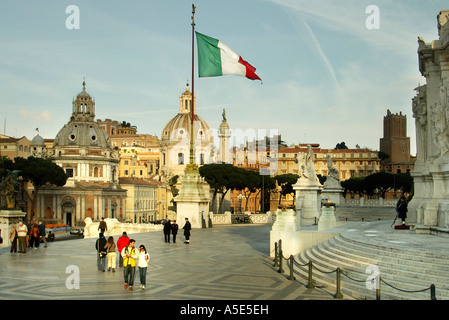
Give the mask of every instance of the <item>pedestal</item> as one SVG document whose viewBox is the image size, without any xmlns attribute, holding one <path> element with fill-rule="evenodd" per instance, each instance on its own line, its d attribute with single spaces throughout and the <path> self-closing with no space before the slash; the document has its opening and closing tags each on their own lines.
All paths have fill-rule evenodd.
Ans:
<svg viewBox="0 0 449 320">
<path fill-rule="evenodd" d="M 328 200 L 332 203 L 333 203 L 337 206 L 339 206 L 341 203 L 342 196 L 344 191 L 344 189 L 340 187 L 341 188 L 327 188 L 325 185 L 322 191 L 322 196 L 323 200 Z"/>
<path fill-rule="evenodd" d="M 9 235 L 13 225 L 17 225 L 20 221 L 23 221 L 24 216 L 25 218 L 26 213 L 21 211 L 20 209 L 8 209 L 6 210 L 0 210 L 0 223 L 1 237 L 3 238 L 3 242 L 0 246 L 1 247 L 6 247 L 11 245 L 9 237 Z"/>
<path fill-rule="evenodd" d="M 279 209 L 276 212 L 276 220 L 274 223 L 270 232 L 270 256 L 274 257 L 275 243 L 282 239 L 282 245 L 283 255 L 287 257 L 291 255 L 297 254 L 301 249 L 299 230 L 300 230 L 300 215 L 292 209 L 283 210 Z"/>
<path fill-rule="evenodd" d="M 207 196 L 204 188 L 207 184 L 200 175 L 198 170 L 198 166 L 190 163 L 186 168 L 184 177 L 181 182 L 181 188 L 179 194 L 174 199 L 177 205 L 177 222 L 181 229 L 184 226 L 185 218 L 188 218 L 192 228 L 202 228 L 210 226 L 209 221 L 209 197 Z"/>
<path fill-rule="evenodd" d="M 301 212 L 301 226 L 317 224 L 316 223 L 320 215 L 321 201 L 321 195 L 322 187 L 320 184 L 310 185 L 303 185 L 299 183 L 292 186 L 296 193 L 296 210 Z"/>
<path fill-rule="evenodd" d="M 320 231 L 330 229 L 336 227 L 337 221 L 336 222 L 335 212 L 335 208 L 334 206 L 330 206 L 328 207 L 323 207 L 321 213 L 318 224 L 318 230 Z"/>
</svg>

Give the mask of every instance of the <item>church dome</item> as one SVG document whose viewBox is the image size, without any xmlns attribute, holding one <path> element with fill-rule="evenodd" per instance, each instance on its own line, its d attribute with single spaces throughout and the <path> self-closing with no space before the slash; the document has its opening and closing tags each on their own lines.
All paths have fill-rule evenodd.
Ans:
<svg viewBox="0 0 449 320">
<path fill-rule="evenodd" d="M 110 148 L 110 141 L 105 131 L 94 121 L 95 115 L 95 103 L 90 94 L 87 93 L 85 89 L 85 82 L 83 82 L 83 90 L 77 95 L 76 99 L 72 102 L 73 106 L 72 115 L 69 122 L 60 130 L 56 136 L 54 144 L 56 146 L 94 147 L 105 148 Z"/>
<path fill-rule="evenodd" d="M 43 138 L 38 134 L 32 139 L 31 144 L 31 146 L 41 146 L 45 147 L 45 142 Z"/>
<path fill-rule="evenodd" d="M 166 124 L 162 132 L 161 137 L 161 141 L 177 141 L 181 139 L 190 139 L 190 134 L 192 126 L 191 121 L 191 109 L 192 95 L 187 84 L 187 88 L 185 92 L 180 95 L 180 106 L 179 113 Z M 210 128 L 206 121 L 197 114 L 194 114 L 194 134 L 196 139 L 209 141 L 214 138 L 210 133 Z"/>
</svg>

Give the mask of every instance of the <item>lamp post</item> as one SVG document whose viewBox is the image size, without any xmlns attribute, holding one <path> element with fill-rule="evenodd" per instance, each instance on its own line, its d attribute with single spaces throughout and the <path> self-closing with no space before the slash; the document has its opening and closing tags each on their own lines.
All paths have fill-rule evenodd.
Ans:
<svg viewBox="0 0 449 320">
<path fill-rule="evenodd" d="M 239 200 L 239 213 L 243 212 L 242 211 L 242 201 L 243 195 L 241 193 L 241 191 L 237 197 Z"/>
</svg>

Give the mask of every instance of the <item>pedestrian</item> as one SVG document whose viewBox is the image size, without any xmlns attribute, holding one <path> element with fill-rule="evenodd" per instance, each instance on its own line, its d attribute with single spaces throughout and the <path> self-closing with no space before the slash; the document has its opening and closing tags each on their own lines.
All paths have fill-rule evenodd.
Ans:
<svg viewBox="0 0 449 320">
<path fill-rule="evenodd" d="M 10 232 L 10 237 L 11 247 L 10 252 L 17 252 L 17 243 L 18 237 L 17 228 L 14 224 L 12 227 L 12 230 Z"/>
<path fill-rule="evenodd" d="M 127 289 L 129 285 L 129 290 L 133 290 L 133 285 L 136 265 L 137 263 L 136 259 L 138 258 L 138 253 L 135 247 L 134 248 L 135 243 L 135 239 L 130 239 L 129 244 L 122 250 L 121 254 L 123 258 L 124 274 L 124 279 L 125 283 L 124 288 Z"/>
<path fill-rule="evenodd" d="M 117 241 L 116 245 L 119 253 L 119 266 L 120 268 L 123 267 L 123 258 L 121 254 L 123 248 L 129 244 L 129 240 L 130 240 L 125 231 L 124 231 Z"/>
<path fill-rule="evenodd" d="M 18 235 L 18 239 L 19 253 L 26 253 L 27 244 L 26 243 L 26 239 L 28 231 L 28 229 L 26 225 L 21 221 L 19 223 L 18 231 L 17 229 Z"/>
<path fill-rule="evenodd" d="M 176 220 L 174 220 L 171 228 L 172 230 L 173 239 L 173 243 L 176 243 L 176 238 L 178 231 L 179 228 L 177 222 L 176 224 Z"/>
<path fill-rule="evenodd" d="M 30 247 L 32 248 L 34 244 L 34 249 L 36 249 L 39 247 L 40 239 L 40 235 L 38 227 L 34 222 L 31 226 L 30 231 Z"/>
<path fill-rule="evenodd" d="M 100 223 L 99 224 L 98 230 L 100 230 L 100 233 L 105 234 L 105 233 L 107 230 L 107 224 L 102 216 Z"/>
<path fill-rule="evenodd" d="M 190 235 L 191 225 L 187 218 L 185 218 L 185 224 L 183 228 L 184 230 L 185 242 L 183 243 L 189 244 L 190 242 Z"/>
<path fill-rule="evenodd" d="M 141 283 L 140 287 L 143 291 L 145 289 L 146 281 L 146 276 L 148 265 L 150 258 L 150 257 L 144 245 L 143 244 L 139 246 L 138 264 L 138 268 L 140 276 L 140 283 Z"/>
<path fill-rule="evenodd" d="M 405 219 L 407 218 L 408 206 L 405 196 L 401 196 L 397 204 L 398 217 L 402 220 L 402 224 L 404 227 L 405 223 Z"/>
<path fill-rule="evenodd" d="M 163 229 L 165 242 L 171 243 L 170 242 L 171 225 L 171 221 L 169 219 L 165 224 Z"/>
<path fill-rule="evenodd" d="M 44 244 L 44 248 L 48 247 L 47 246 L 46 235 L 45 225 L 42 224 L 42 221 L 39 221 L 38 226 L 39 231 L 41 239 L 42 241 L 43 239 Z"/>
<path fill-rule="evenodd" d="M 112 272 L 115 272 L 116 266 L 117 255 L 116 254 L 116 245 L 112 236 L 109 236 L 105 248 L 107 252 L 108 266 L 108 271 L 111 271 L 111 267 L 112 268 Z"/>
<path fill-rule="evenodd" d="M 102 271 L 105 272 L 105 268 L 107 253 L 105 249 L 104 249 L 106 244 L 106 240 L 103 233 L 100 233 L 99 238 L 97 239 L 95 247 L 97 251 L 97 265 L 98 271 Z"/>
</svg>

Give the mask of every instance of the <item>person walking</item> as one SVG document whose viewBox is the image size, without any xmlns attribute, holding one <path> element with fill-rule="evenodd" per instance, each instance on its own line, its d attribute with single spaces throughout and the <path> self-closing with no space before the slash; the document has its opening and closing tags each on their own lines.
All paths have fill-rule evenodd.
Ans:
<svg viewBox="0 0 449 320">
<path fill-rule="evenodd" d="M 34 222 L 31 226 L 30 231 L 30 247 L 32 248 L 34 244 L 34 249 L 36 249 L 39 247 L 40 239 L 40 235 L 39 230 L 36 224 Z"/>
<path fill-rule="evenodd" d="M 43 240 L 44 244 L 44 248 L 48 247 L 47 246 L 46 235 L 45 225 L 42 224 L 42 221 L 39 221 L 38 226 L 39 231 L 40 235 L 40 240 Z"/>
<path fill-rule="evenodd" d="M 173 243 L 176 243 L 176 238 L 178 231 L 179 227 L 177 223 L 176 224 L 176 220 L 174 220 L 171 228 L 172 230 L 173 239 Z"/>
<path fill-rule="evenodd" d="M 100 222 L 99 225 L 98 230 L 100 230 L 100 233 L 105 234 L 105 233 L 107 230 L 107 225 L 103 217 L 102 217 Z"/>
<path fill-rule="evenodd" d="M 108 267 L 108 271 L 111 271 L 111 267 L 112 268 L 112 272 L 115 272 L 116 266 L 117 255 L 116 252 L 116 245 L 112 236 L 109 236 L 107 242 L 105 246 L 105 249 L 107 253 L 107 257 L 108 261 L 107 263 Z"/>
<path fill-rule="evenodd" d="M 191 225 L 187 218 L 185 218 L 185 224 L 183 228 L 184 230 L 185 242 L 183 243 L 189 244 L 190 242 L 190 235 Z"/>
<path fill-rule="evenodd" d="M 122 268 L 123 266 L 123 258 L 121 254 L 122 250 L 129 244 L 129 237 L 128 237 L 126 232 L 124 231 L 117 241 L 116 245 L 119 253 L 119 267 Z"/>
<path fill-rule="evenodd" d="M 165 242 L 171 243 L 170 242 L 171 225 L 171 220 L 167 220 L 167 222 L 165 224 L 163 229 Z"/>
<path fill-rule="evenodd" d="M 18 237 L 17 228 L 14 224 L 10 232 L 10 237 L 11 247 L 10 252 L 17 252 L 17 243 Z"/>
<path fill-rule="evenodd" d="M 106 243 L 107 243 L 105 238 L 104 237 L 103 233 L 100 233 L 99 238 L 97 239 L 95 247 L 97 251 L 97 265 L 98 271 L 102 271 L 105 272 L 105 268 L 106 260 L 107 253 L 105 249 Z"/>
<path fill-rule="evenodd" d="M 26 241 L 28 230 L 27 226 L 21 221 L 19 222 L 19 226 L 17 230 L 18 234 L 18 239 L 19 253 L 26 253 L 27 244 Z"/>
<path fill-rule="evenodd" d="M 146 282 L 146 278 L 147 270 L 150 258 L 150 257 L 144 245 L 142 243 L 139 248 L 138 263 L 139 264 L 137 264 L 140 276 L 140 287 L 143 291 L 145 288 Z"/>
<path fill-rule="evenodd" d="M 402 221 L 402 225 L 405 226 L 405 219 L 407 218 L 408 206 L 405 196 L 401 196 L 397 204 L 397 208 L 398 216 Z"/>
<path fill-rule="evenodd" d="M 138 258 L 138 253 L 135 247 L 135 240 L 130 238 L 129 244 L 122 250 L 121 254 L 123 258 L 124 274 L 124 279 L 125 283 L 124 288 L 127 289 L 129 285 L 129 290 L 133 290 L 133 285 L 136 265 L 137 263 L 136 259 Z"/>
</svg>

